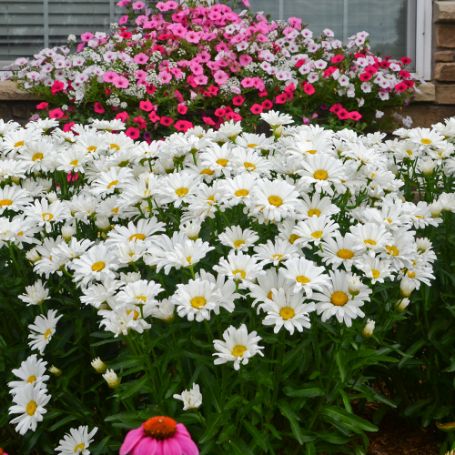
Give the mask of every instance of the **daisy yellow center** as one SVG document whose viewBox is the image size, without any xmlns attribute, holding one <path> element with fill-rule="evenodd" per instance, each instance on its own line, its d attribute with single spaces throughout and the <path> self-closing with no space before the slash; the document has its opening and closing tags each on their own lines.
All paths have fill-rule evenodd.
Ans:
<svg viewBox="0 0 455 455">
<path fill-rule="evenodd" d="M 287 306 L 283 307 L 282 307 L 279 312 L 280 315 L 283 320 L 288 320 L 294 318 L 295 314 L 295 310 L 291 307 Z"/>
<path fill-rule="evenodd" d="M 32 161 L 40 161 L 44 158 L 44 154 L 40 152 L 36 152 L 38 153 L 34 153 L 32 157 Z"/>
<path fill-rule="evenodd" d="M 332 293 L 331 298 L 330 300 L 333 305 L 338 306 L 344 306 L 348 302 L 349 298 L 347 294 L 345 292 L 341 291 L 336 291 Z"/>
<path fill-rule="evenodd" d="M 407 273 L 407 277 L 411 279 L 414 279 L 416 277 L 416 273 L 413 271 L 408 271 Z"/>
<path fill-rule="evenodd" d="M 44 331 L 43 335 L 46 340 L 49 339 L 52 334 L 52 330 L 53 329 L 49 328 Z"/>
<path fill-rule="evenodd" d="M 224 167 L 228 166 L 229 160 L 224 158 L 221 158 L 216 161 L 216 162 L 219 166 Z"/>
<path fill-rule="evenodd" d="M 183 197 L 187 195 L 189 191 L 190 190 L 186 187 L 180 187 L 176 189 L 175 192 L 178 197 Z"/>
<path fill-rule="evenodd" d="M 276 207 L 279 207 L 283 204 L 283 200 L 280 196 L 276 195 L 272 195 L 268 197 L 268 203 Z"/>
<path fill-rule="evenodd" d="M 248 170 L 252 171 L 256 170 L 256 165 L 254 163 L 250 162 L 244 162 L 244 167 Z"/>
<path fill-rule="evenodd" d="M 112 213 L 114 214 L 118 214 L 119 212 L 119 208 L 117 207 L 113 207 L 111 210 Z"/>
<path fill-rule="evenodd" d="M 231 353 L 234 357 L 242 357 L 247 350 L 247 347 L 243 345 L 237 344 L 232 348 Z"/>
<path fill-rule="evenodd" d="M 48 212 L 43 212 L 42 215 L 42 220 L 45 221 L 52 221 L 54 217 L 54 215 L 52 213 Z"/>
<path fill-rule="evenodd" d="M 319 217 L 321 215 L 321 211 L 319 209 L 315 208 L 310 208 L 307 213 L 309 217 L 315 216 Z"/>
<path fill-rule="evenodd" d="M 211 169 L 209 168 L 205 168 L 200 171 L 200 174 L 205 175 L 213 175 L 214 173 L 215 172 Z"/>
<path fill-rule="evenodd" d="M 205 297 L 203 296 L 196 296 L 192 298 L 191 297 L 190 303 L 192 307 L 198 309 L 202 308 L 206 305 L 207 301 Z"/>
<path fill-rule="evenodd" d="M 36 402 L 33 400 L 32 400 L 28 402 L 26 406 L 26 412 L 29 416 L 33 416 L 34 415 L 36 411 L 38 406 Z"/>
<path fill-rule="evenodd" d="M 236 193 L 234 193 L 236 197 L 245 197 L 249 195 L 249 190 L 245 189 L 239 189 L 234 192 Z"/>
<path fill-rule="evenodd" d="M 399 254 L 399 249 L 394 245 L 387 245 L 386 248 L 387 253 L 392 256 L 398 256 Z"/>
<path fill-rule="evenodd" d="M 37 379 L 38 378 L 34 375 L 30 375 L 27 379 L 26 382 L 29 383 L 33 384 Z"/>
<path fill-rule="evenodd" d="M 288 239 L 288 240 L 291 245 L 295 243 L 295 241 L 296 241 L 301 237 L 296 234 L 291 234 Z"/>
<path fill-rule="evenodd" d="M 25 234 L 24 233 L 23 231 L 19 231 L 18 233 L 17 231 L 17 236 L 20 237 L 21 237 Z"/>
<path fill-rule="evenodd" d="M 142 294 L 143 295 L 137 295 L 136 298 L 137 301 L 145 303 L 146 301 L 147 303 L 147 296 Z"/>
<path fill-rule="evenodd" d="M 338 257 L 344 260 L 348 259 L 352 259 L 354 255 L 354 253 L 352 250 L 343 248 L 339 250 L 338 250 L 336 254 Z"/>
<path fill-rule="evenodd" d="M 215 203 L 216 201 L 215 195 L 212 195 L 208 197 L 207 200 L 208 203 L 211 204 Z"/>
<path fill-rule="evenodd" d="M 245 240 L 241 239 L 240 239 L 233 241 L 233 246 L 237 249 L 242 247 L 246 243 Z"/>
<path fill-rule="evenodd" d="M 248 148 L 253 149 L 257 147 L 259 145 L 254 143 L 249 143 L 247 146 Z"/>
<path fill-rule="evenodd" d="M 386 219 L 385 217 L 385 220 L 388 224 L 392 224 L 393 223 L 393 219 L 391 217 L 387 217 Z"/>
<path fill-rule="evenodd" d="M 232 271 L 233 275 L 242 279 L 245 279 L 246 277 L 246 271 L 242 269 L 236 269 Z"/>
<path fill-rule="evenodd" d="M 280 253 L 274 253 L 276 254 L 272 254 L 272 259 L 275 261 L 281 261 L 284 257 L 284 255 Z"/>
<path fill-rule="evenodd" d="M 91 267 L 92 271 L 95 272 L 100 272 L 104 269 L 106 265 L 104 261 L 98 261 L 94 263 L 93 263 Z"/>
<path fill-rule="evenodd" d="M 313 155 L 317 153 L 317 150 L 313 149 L 309 149 L 311 150 L 307 150 L 307 153 L 311 155 Z"/>
<path fill-rule="evenodd" d="M 413 156 L 413 150 L 409 149 L 404 152 L 409 156 Z"/>
<path fill-rule="evenodd" d="M 155 439 L 162 440 L 168 439 L 175 435 L 177 428 L 177 423 L 174 419 L 164 416 L 157 416 L 149 419 L 143 423 L 143 429 L 145 434 Z"/>
<path fill-rule="evenodd" d="M 190 265 L 192 264 L 193 260 L 192 261 L 192 256 L 187 256 L 186 259 L 187 263 Z"/>
<path fill-rule="evenodd" d="M 267 294 L 267 298 L 270 300 L 273 300 L 273 293 L 271 289 Z"/>
<path fill-rule="evenodd" d="M 87 147 L 87 151 L 91 153 L 95 152 L 97 150 L 97 146 L 93 145 Z"/>
<path fill-rule="evenodd" d="M 85 444 L 81 442 L 76 445 L 75 446 L 73 452 L 76 454 L 82 452 L 86 448 Z"/>
<path fill-rule="evenodd" d="M 428 145 L 432 144 L 432 140 L 428 138 L 423 138 L 422 137 L 421 142 L 424 145 Z"/>
<path fill-rule="evenodd" d="M 108 190 L 109 189 L 111 189 L 119 184 L 119 180 L 115 180 L 117 179 L 113 180 L 107 185 Z"/>
<path fill-rule="evenodd" d="M 134 233 L 136 234 L 132 234 L 129 238 L 130 241 L 134 241 L 138 240 L 142 241 L 145 240 L 145 235 L 142 233 Z"/>
<path fill-rule="evenodd" d="M 375 240 L 371 239 L 365 239 L 364 242 L 365 245 L 372 246 L 376 246 L 377 244 L 377 242 Z"/>
<path fill-rule="evenodd" d="M 17 142 L 14 144 L 15 149 L 16 148 L 17 148 L 21 147 L 25 145 L 25 141 L 22 140 Z"/>
<path fill-rule="evenodd" d="M 322 238 L 323 234 L 323 231 L 319 230 L 312 232 L 311 235 L 313 238 L 318 239 Z"/>
<path fill-rule="evenodd" d="M 374 279 L 378 279 L 380 276 L 380 271 L 377 269 L 373 269 L 371 270 L 372 276 Z"/>
<path fill-rule="evenodd" d="M 113 143 L 109 145 L 109 148 L 113 150 L 118 151 L 120 150 L 120 146 L 118 144 L 114 143 Z"/>
<path fill-rule="evenodd" d="M 3 207 L 12 205 L 13 201 L 10 199 L 0 199 L 0 207 Z"/>
<path fill-rule="evenodd" d="M 77 166 L 79 164 L 79 160 L 75 159 L 75 160 L 70 161 L 70 165 L 73 166 Z"/>
<path fill-rule="evenodd" d="M 327 180 L 329 175 L 327 171 L 323 169 L 318 169 L 313 173 L 313 177 L 318 180 Z"/>
<path fill-rule="evenodd" d="M 310 278 L 304 275 L 299 275 L 296 277 L 296 281 L 301 284 L 307 284 L 311 282 Z"/>
</svg>

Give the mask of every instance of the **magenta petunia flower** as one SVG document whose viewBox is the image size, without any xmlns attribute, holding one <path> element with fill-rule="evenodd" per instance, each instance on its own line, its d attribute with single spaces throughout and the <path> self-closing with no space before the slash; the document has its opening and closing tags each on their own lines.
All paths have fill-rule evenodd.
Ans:
<svg viewBox="0 0 455 455">
<path fill-rule="evenodd" d="M 120 449 L 119 455 L 199 455 L 199 451 L 185 426 L 169 417 L 163 416 L 157 416 L 149 419 L 139 427 L 128 432 Z"/>
</svg>

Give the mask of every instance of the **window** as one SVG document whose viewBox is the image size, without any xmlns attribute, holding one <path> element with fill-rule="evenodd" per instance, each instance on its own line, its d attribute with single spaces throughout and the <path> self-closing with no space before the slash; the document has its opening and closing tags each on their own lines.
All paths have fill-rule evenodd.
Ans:
<svg viewBox="0 0 455 455">
<path fill-rule="evenodd" d="M 12 61 L 16 58 L 30 56 L 45 47 L 50 47 L 64 44 L 69 34 L 78 34 L 88 31 L 107 31 L 111 23 L 115 21 L 115 0 L 0 0 L 0 67 Z"/>
<path fill-rule="evenodd" d="M 325 28 L 332 28 L 337 36 L 344 39 L 356 32 L 364 30 L 369 32 L 373 49 L 383 55 L 390 55 L 394 57 L 409 56 L 414 60 L 414 69 L 418 75 L 427 79 L 431 79 L 431 51 L 432 13 L 431 2 L 427 0 L 251 0 L 253 9 L 266 12 L 276 19 L 282 19 L 292 16 L 302 17 L 304 22 L 317 34 Z M 17 57 L 29 56 L 45 47 L 64 44 L 68 34 L 79 34 L 85 31 L 107 31 L 111 22 L 116 20 L 118 13 L 115 6 L 116 0 L 0 0 L 0 68 Z"/>
</svg>

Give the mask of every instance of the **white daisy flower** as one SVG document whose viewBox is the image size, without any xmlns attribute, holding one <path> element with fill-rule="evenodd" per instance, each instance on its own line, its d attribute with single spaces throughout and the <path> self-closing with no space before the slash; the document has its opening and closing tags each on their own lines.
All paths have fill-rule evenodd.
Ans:
<svg viewBox="0 0 455 455">
<path fill-rule="evenodd" d="M 30 430 L 33 432 L 36 430 L 38 423 L 43 420 L 43 415 L 48 411 L 44 408 L 48 403 L 51 397 L 46 392 L 39 384 L 27 384 L 17 389 L 13 396 L 13 405 L 9 409 L 9 414 L 20 414 L 9 422 L 17 427 L 14 428 L 19 434 L 23 435 Z"/>
<path fill-rule="evenodd" d="M 53 310 L 49 310 L 45 316 L 41 315 L 37 316 L 32 324 L 28 326 L 30 332 L 28 337 L 29 339 L 29 345 L 32 350 L 38 350 L 42 355 L 45 348 L 52 338 L 52 337 L 55 332 L 57 323 L 62 316 L 63 315 L 57 315 L 57 311 Z"/>
<path fill-rule="evenodd" d="M 34 284 L 26 287 L 25 289 L 25 293 L 18 296 L 19 299 L 28 305 L 41 305 L 42 303 L 50 298 L 48 289 L 43 284 L 42 280 L 37 280 Z"/>
<path fill-rule="evenodd" d="M 45 387 L 45 384 L 49 377 L 46 373 L 47 362 L 40 358 L 36 354 L 32 354 L 25 360 L 21 364 L 20 368 L 12 370 L 12 373 L 21 380 L 12 381 L 7 384 L 10 389 L 10 393 L 15 394 L 22 387 L 28 384 L 39 385 L 44 391 Z"/>
<path fill-rule="evenodd" d="M 185 411 L 189 410 L 198 409 L 202 404 L 203 397 L 200 391 L 200 387 L 198 384 L 194 383 L 191 389 L 181 391 L 181 394 L 173 394 L 173 398 L 177 400 L 182 401 L 183 405 L 183 410 Z"/>
<path fill-rule="evenodd" d="M 239 370 L 241 365 L 246 365 L 252 357 L 258 354 L 263 356 L 262 350 L 265 349 L 258 344 L 261 340 L 256 331 L 249 333 L 245 324 L 243 324 L 237 329 L 233 326 L 228 327 L 223 334 L 223 340 L 217 339 L 213 341 L 216 352 L 212 355 L 217 357 L 214 361 L 215 365 L 223 364 L 229 362 L 233 362 L 234 370 Z"/>
<path fill-rule="evenodd" d="M 249 229 L 242 230 L 241 226 L 233 226 L 231 227 L 227 227 L 218 237 L 222 244 L 231 248 L 238 251 L 246 251 L 255 244 L 259 237 L 253 230 Z"/>
<path fill-rule="evenodd" d="M 62 439 L 60 439 L 59 444 L 55 449 L 56 453 L 60 455 L 88 455 L 91 453 L 88 449 L 91 443 L 93 442 L 94 436 L 98 430 L 97 426 L 90 431 L 88 426 L 80 426 L 77 428 L 71 428 L 68 433 L 66 433 Z"/>
</svg>

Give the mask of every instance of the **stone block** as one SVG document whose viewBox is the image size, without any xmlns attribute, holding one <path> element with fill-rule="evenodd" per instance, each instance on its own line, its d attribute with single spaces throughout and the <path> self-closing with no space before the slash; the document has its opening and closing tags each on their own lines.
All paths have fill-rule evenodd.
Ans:
<svg viewBox="0 0 455 455">
<path fill-rule="evenodd" d="M 435 85 L 432 83 L 428 82 L 422 84 L 417 87 L 416 92 L 414 99 L 417 102 L 429 102 L 434 101 L 436 96 L 435 93 Z"/>
<path fill-rule="evenodd" d="M 437 22 L 455 22 L 455 1 L 435 1 L 434 16 L 435 14 L 434 20 Z"/>
<path fill-rule="evenodd" d="M 455 24 L 437 24 L 435 33 L 436 37 L 436 43 L 437 47 L 448 48 L 455 48 Z"/>
<path fill-rule="evenodd" d="M 434 54 L 435 61 L 438 62 L 455 62 L 455 51 L 436 51 Z"/>
<path fill-rule="evenodd" d="M 455 81 L 455 63 L 436 63 L 434 71 L 434 78 L 438 81 L 443 81 L 450 82 Z"/>
<path fill-rule="evenodd" d="M 455 84 L 438 84 L 436 87 L 436 102 L 439 104 L 454 104 L 452 115 L 455 115 Z"/>
<path fill-rule="evenodd" d="M 0 100 L 38 100 L 37 96 L 23 91 L 19 89 L 15 83 L 11 81 L 0 81 Z"/>
</svg>

